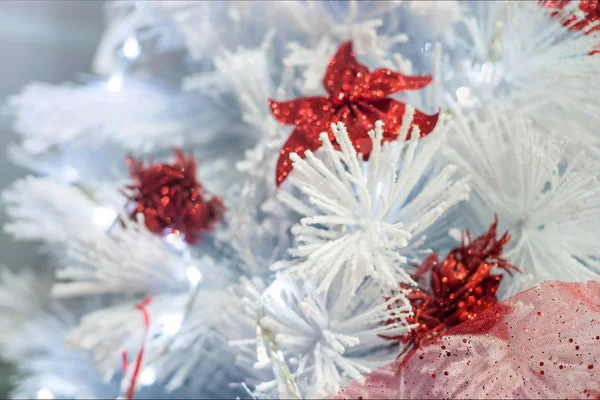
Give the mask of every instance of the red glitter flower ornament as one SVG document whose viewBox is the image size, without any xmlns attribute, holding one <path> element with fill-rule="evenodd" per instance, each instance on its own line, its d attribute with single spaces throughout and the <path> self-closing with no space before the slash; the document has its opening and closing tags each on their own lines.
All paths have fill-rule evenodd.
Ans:
<svg viewBox="0 0 600 400">
<path fill-rule="evenodd" d="M 220 198 L 209 195 L 197 180 L 196 173 L 197 163 L 192 154 L 186 155 L 179 149 L 174 149 L 175 159 L 172 164 L 155 164 L 151 161 L 149 167 L 144 167 L 143 162 L 129 157 L 127 162 L 134 184 L 127 186 L 129 199 L 136 202 L 137 206 L 130 216 L 135 220 L 138 213 L 143 213 L 146 227 L 151 231 L 157 233 L 164 233 L 166 229 L 171 229 L 177 233 L 181 232 L 188 243 L 193 244 L 199 240 L 201 232 L 210 231 L 215 223 L 222 219 L 225 208 Z"/>
<path fill-rule="evenodd" d="M 463 237 L 461 246 L 454 248 L 442 262 L 438 262 L 438 256 L 434 253 L 424 261 L 413 277 L 420 285 L 420 289 L 413 289 L 407 296 L 412 306 L 413 316 L 406 319 L 408 323 L 418 325 L 412 330 L 403 336 L 383 336 L 387 339 L 399 341 L 407 345 L 401 355 L 410 351 L 409 355 L 414 353 L 421 346 L 442 336 L 451 328 L 467 320 L 475 320 L 482 312 L 498 303 L 496 293 L 503 276 L 491 274 L 492 270 L 518 271 L 518 268 L 510 264 L 501 257 L 504 245 L 511 239 L 506 232 L 498 239 L 496 234 L 497 218 L 486 233 L 473 240 L 469 232 Z M 424 281 L 426 273 L 431 275 L 427 286 Z"/>
<path fill-rule="evenodd" d="M 385 130 L 383 140 L 396 140 L 406 106 L 402 102 L 386 97 L 396 92 L 423 88 L 431 82 L 431 76 L 408 76 L 386 69 L 380 69 L 370 72 L 365 66 L 358 63 L 352 50 L 352 42 L 345 42 L 330 61 L 322 83 L 329 94 L 324 97 L 306 97 L 284 102 L 268 100 L 273 114 L 282 124 L 292 124 L 297 126 L 281 149 L 276 171 L 276 180 L 277 186 L 283 182 L 292 169 L 292 163 L 289 158 L 289 153 L 296 152 L 300 157 L 304 157 L 304 152 L 308 150 L 314 151 L 321 146 L 320 133 L 328 130 L 331 123 L 343 122 L 346 126 L 353 144 L 366 158 L 371 150 L 371 140 L 368 135 L 377 120 L 383 121 Z M 431 132 L 437 123 L 439 114 L 427 115 L 415 110 L 412 126 L 420 126 L 421 137 Z M 336 146 L 335 139 L 331 133 L 330 138 Z"/>
</svg>

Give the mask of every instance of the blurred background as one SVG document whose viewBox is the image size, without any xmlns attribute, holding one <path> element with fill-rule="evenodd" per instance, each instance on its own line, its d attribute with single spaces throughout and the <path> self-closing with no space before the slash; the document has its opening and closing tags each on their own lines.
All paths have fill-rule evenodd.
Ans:
<svg viewBox="0 0 600 400">
<path fill-rule="evenodd" d="M 3 106 L 7 96 L 17 93 L 22 87 L 31 81 L 39 81 L 55 83 L 75 79 L 78 73 L 88 71 L 103 28 L 103 1 L 97 0 L 64 1 L 48 0 L 0 0 L 0 95 L 0 102 Z M 0 263 L 13 268 L 36 265 L 44 262 L 31 244 L 15 242 L 0 229 Z M 3 112 L 0 117 L 0 189 L 29 172 L 11 164 L 6 155 L 6 146 L 16 139 L 11 130 L 11 119 Z M 0 363 L 0 398 L 5 398 L 10 384 L 6 378 L 11 367 Z M 4 225 L 6 218 L 3 207 L 0 213 L 0 224 Z"/>
</svg>

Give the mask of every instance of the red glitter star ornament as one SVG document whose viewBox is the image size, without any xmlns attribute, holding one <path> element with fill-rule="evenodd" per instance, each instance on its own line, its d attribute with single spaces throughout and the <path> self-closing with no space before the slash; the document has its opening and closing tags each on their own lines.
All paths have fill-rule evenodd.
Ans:
<svg viewBox="0 0 600 400">
<path fill-rule="evenodd" d="M 343 122 L 346 126 L 353 144 L 357 150 L 367 157 L 371 149 L 371 140 L 368 135 L 377 120 L 383 121 L 385 130 L 383 140 L 396 140 L 406 106 L 402 102 L 386 97 L 396 92 L 423 88 L 431 82 L 431 76 L 408 76 L 386 69 L 380 69 L 370 72 L 365 66 L 358 63 L 352 50 L 352 42 L 347 42 L 342 45 L 329 63 L 322 82 L 329 95 L 322 97 L 306 97 L 284 102 L 268 100 L 273 114 L 282 124 L 292 124 L 297 126 L 281 149 L 276 171 L 276 183 L 280 186 L 292 169 L 292 163 L 289 158 L 289 153 L 296 152 L 300 157 L 304 157 L 304 152 L 308 150 L 314 151 L 321 146 L 320 133 L 327 130 L 332 123 Z M 431 132 L 437 123 L 439 114 L 427 115 L 415 110 L 412 126 L 420 126 L 421 137 Z M 335 138 L 330 133 L 330 138 L 336 147 Z"/>
<path fill-rule="evenodd" d="M 129 157 L 127 162 L 134 184 L 127 186 L 131 193 L 127 196 L 138 205 L 131 215 L 131 219 L 135 219 L 138 213 L 143 213 L 146 227 L 151 231 L 157 233 L 164 233 L 166 229 L 172 229 L 177 233 L 182 232 L 187 243 L 194 244 L 199 240 L 201 232 L 210 231 L 215 223 L 222 220 L 225 208 L 220 198 L 209 195 L 198 181 L 196 175 L 197 162 L 190 153 L 187 157 L 180 149 L 174 149 L 175 159 L 172 164 L 155 164 L 151 161 L 149 167 L 144 167 L 143 162 Z"/>
<path fill-rule="evenodd" d="M 503 276 L 490 274 L 492 270 L 518 271 L 518 268 L 510 264 L 501 257 L 503 248 L 510 239 L 507 232 L 498 239 L 496 234 L 497 218 L 486 233 L 473 240 L 469 232 L 463 237 L 461 246 L 454 248 L 442 262 L 438 262 L 438 256 L 434 253 L 424 261 L 413 277 L 417 281 L 421 283 L 419 289 L 413 289 L 407 296 L 412 306 L 413 316 L 406 319 L 408 323 L 417 325 L 413 330 L 402 336 L 384 336 L 384 338 L 407 344 L 401 356 L 407 353 L 411 356 L 421 346 L 442 336 L 450 329 L 467 320 L 474 321 L 482 312 L 498 303 L 496 292 Z M 426 273 L 430 274 L 428 285 L 424 283 Z M 386 323 L 396 322 L 392 320 Z"/>
</svg>

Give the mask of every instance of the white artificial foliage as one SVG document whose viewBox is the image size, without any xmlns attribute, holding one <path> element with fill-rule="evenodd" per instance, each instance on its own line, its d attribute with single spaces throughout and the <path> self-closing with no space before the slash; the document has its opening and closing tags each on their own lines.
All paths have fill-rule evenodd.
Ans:
<svg viewBox="0 0 600 400">
<path fill-rule="evenodd" d="M 314 48 L 307 48 L 298 43 L 293 42 L 288 45 L 289 53 L 284 60 L 284 64 L 302 69 L 302 79 L 299 85 L 299 90 L 305 94 L 324 94 L 325 92 L 322 83 L 324 73 L 331 58 L 335 53 L 336 49 L 336 44 L 327 36 L 322 38 Z"/>
<path fill-rule="evenodd" d="M 352 40 L 354 52 L 374 65 L 380 65 L 389 66 L 391 61 L 391 49 L 398 44 L 407 42 L 409 38 L 406 34 L 391 30 L 385 32 L 378 32 L 383 25 L 381 17 L 387 14 L 388 18 L 398 8 L 401 2 L 363 2 L 364 10 L 359 1 L 349 1 L 338 6 L 348 8 L 345 22 L 340 24 L 326 17 L 327 13 L 323 10 L 317 13 L 323 16 L 321 20 L 307 18 L 301 29 L 314 38 L 302 43 L 295 41 L 289 42 L 286 47 L 289 51 L 284 60 L 284 65 L 299 68 L 302 72 L 302 78 L 298 84 L 298 90 L 304 94 L 323 94 L 322 80 L 328 63 L 336 51 L 340 43 Z M 313 7 L 319 8 L 327 6 L 319 3 L 308 2 L 291 7 L 287 5 L 274 8 L 283 13 L 291 13 L 295 6 L 304 12 L 314 13 Z"/>
<path fill-rule="evenodd" d="M 294 77 L 284 73 L 276 90 L 271 83 L 271 67 L 268 57 L 272 35 L 267 35 L 260 46 L 252 49 L 240 48 L 233 52 L 226 52 L 215 60 L 216 68 L 235 95 L 241 108 L 245 134 L 251 131 L 260 138 L 254 147 L 246 151 L 244 159 L 235 165 L 245 178 L 229 197 L 228 202 L 231 206 L 225 216 L 226 227 L 218 232 L 217 236 L 221 242 L 234 250 L 234 257 L 241 261 L 240 269 L 250 276 L 260 275 L 277 259 L 288 245 L 287 232 L 291 225 L 288 219 L 283 218 L 274 201 L 275 189 L 274 169 L 278 151 L 285 138 L 285 130 L 273 119 L 266 100 L 277 92 L 281 95 L 292 85 L 288 82 Z M 187 77 L 183 88 L 190 90 L 203 90 L 207 82 L 203 75 Z"/>
<path fill-rule="evenodd" d="M 404 319 L 412 313 L 405 291 L 398 291 L 386 300 L 380 288 L 371 281 L 361 285 L 355 296 L 348 295 L 350 288 L 346 280 L 340 277 L 328 293 L 318 294 L 310 284 L 297 281 L 286 275 L 281 275 L 266 291 L 262 299 L 264 314 L 260 321 L 261 326 L 273 332 L 277 346 L 289 363 L 295 380 L 304 396 L 308 398 L 322 397 L 333 394 L 352 380 L 359 379 L 373 369 L 394 359 L 396 351 L 389 351 L 389 343 L 379 335 L 396 335 L 405 333 L 411 328 Z M 263 391 L 276 382 L 266 382 L 258 387 Z M 394 318 L 394 323 L 384 323 Z"/>
<path fill-rule="evenodd" d="M 441 2 L 434 2 L 418 0 L 410 0 L 406 8 L 416 19 L 422 27 L 422 29 L 426 30 L 433 35 L 437 35 L 448 32 L 454 24 L 458 22 L 462 16 L 460 4 L 457 0 L 449 0 Z"/>
<path fill-rule="evenodd" d="M 297 258 L 296 262 L 284 262 L 274 266 L 298 272 L 316 284 L 319 292 L 327 291 L 335 276 L 342 271 L 348 271 L 349 287 L 355 290 L 365 276 L 369 276 L 385 286 L 394 287 L 400 282 L 414 283 L 407 272 L 407 258 L 401 251 L 409 246 L 409 239 L 421 243 L 425 238 L 423 234 L 443 212 L 468 197 L 469 189 L 466 179 L 455 181 L 451 178 L 456 168 L 450 164 L 444 167 L 421 188 L 417 186 L 435 158 L 442 139 L 434 133 L 432 138 L 419 140 L 418 127 L 413 130 L 411 140 L 381 143 L 383 135 L 382 123 L 378 120 L 375 130 L 369 133 L 373 146 L 368 163 L 364 163 L 354 148 L 344 125 L 340 123 L 331 127 L 342 152 L 335 151 L 327 134 L 322 132 L 323 150 L 327 159 L 326 164 L 308 150 L 304 160 L 293 152 L 290 157 L 295 168 L 288 181 L 308 196 L 311 206 L 307 207 L 284 192 L 279 195 L 281 200 L 305 216 L 292 230 L 297 244 L 288 251 Z M 409 107 L 398 137 L 406 137 L 412 118 L 412 109 Z M 422 147 L 415 156 L 417 146 Z"/>
<path fill-rule="evenodd" d="M 11 221 L 4 225 L 4 230 L 19 240 L 42 240 L 49 243 L 63 243 L 70 239 L 78 239 L 83 240 L 87 237 L 103 233 L 113 225 L 117 217 L 117 209 L 121 208 L 125 201 L 113 185 L 107 182 L 102 182 L 86 187 L 57 182 L 47 178 L 29 176 L 16 182 L 2 192 L 2 200 L 6 207 L 5 209 Z"/>
<path fill-rule="evenodd" d="M 117 144 L 128 150 L 144 152 L 176 146 L 181 146 L 199 121 L 197 116 L 184 117 L 181 110 L 183 98 L 175 99 L 159 89 L 146 84 L 137 83 L 130 80 L 125 82 L 122 77 L 114 76 L 107 80 L 85 85 L 66 84 L 56 85 L 41 83 L 30 83 L 19 95 L 9 98 L 9 105 L 15 114 L 15 129 L 23 138 L 22 146 L 28 153 L 37 154 L 48 150 L 55 146 L 70 145 L 83 148 L 102 144 L 106 141 Z M 189 108 L 190 104 L 186 103 L 185 107 Z"/>
<path fill-rule="evenodd" d="M 595 238 L 600 218 L 600 186 L 597 181 L 600 174 L 600 164 L 581 151 L 576 155 L 567 157 L 565 153 L 567 143 L 566 139 L 558 139 L 549 132 L 541 132 L 526 118 L 515 109 L 509 115 L 499 114 L 492 109 L 488 109 L 483 120 L 474 115 L 467 118 L 459 114 L 447 133 L 450 139 L 445 153 L 450 161 L 458 167 L 461 173 L 470 175 L 474 195 L 464 215 L 475 222 L 476 229 L 481 229 L 489 224 L 495 213 L 499 220 L 499 233 L 508 230 L 511 240 L 504 253 L 505 257 L 523 272 L 514 275 L 509 284 L 508 294 L 524 290 L 544 280 L 582 281 L 600 278 L 598 261 L 600 254 Z"/>
<path fill-rule="evenodd" d="M 452 72 L 444 87 L 451 93 L 458 106 L 464 110 L 480 109 L 491 102 L 508 105 L 518 108 L 543 130 L 553 130 L 568 135 L 571 142 L 584 144 L 593 151 L 600 151 L 600 137 L 596 131 L 600 118 L 600 113 L 596 106 L 600 85 L 596 80 L 591 79 L 598 67 L 598 58 L 589 55 L 600 42 L 600 31 L 588 32 L 598 21 L 583 30 L 571 30 L 562 24 L 572 16 L 581 19 L 577 1 L 570 2 L 564 9 L 562 18 L 552 18 L 549 10 L 534 1 L 507 2 L 485 1 L 465 3 L 470 11 L 457 25 L 457 29 L 466 29 L 467 35 L 459 40 L 458 52 L 464 57 L 457 57 L 444 68 Z"/>
<path fill-rule="evenodd" d="M 401 93 L 402 99 L 413 106 L 420 111 L 432 114 L 441 112 L 441 107 L 444 103 L 443 94 L 444 83 L 441 69 L 442 67 L 442 47 L 440 43 L 436 42 L 431 48 L 430 55 L 430 68 L 428 69 L 432 79 L 430 84 L 418 91 L 408 91 Z M 387 67 L 406 75 L 413 75 L 413 66 L 411 61 L 404 59 L 400 54 L 396 53 L 392 56 L 393 60 L 386 63 Z M 445 116 L 442 113 L 441 117 L 443 122 Z"/>
<path fill-rule="evenodd" d="M 232 302 L 226 289 L 199 288 L 198 294 L 194 298 L 189 311 L 185 314 L 180 328 L 166 346 L 156 347 L 148 353 L 148 362 L 150 366 L 155 366 L 157 373 L 157 380 L 165 383 L 165 390 L 170 393 L 184 387 L 195 392 L 211 392 L 215 395 L 229 397 L 228 385 L 238 380 L 239 373 L 235 367 L 235 352 L 229 347 L 227 338 L 222 327 L 228 324 L 234 323 L 224 311 L 226 305 Z M 203 371 L 202 375 L 197 373 Z"/>
<path fill-rule="evenodd" d="M 63 303 L 53 300 L 49 295 L 50 278 L 48 274 L 27 270 L 15 273 L 4 267 L 0 270 L 0 352 L 4 360 L 14 363 L 19 373 L 11 394 L 15 398 L 37 398 L 40 393 L 60 398 L 83 398 L 119 395 L 117 385 L 103 382 L 101 376 L 94 368 L 88 357 L 66 349 L 64 345 L 65 335 L 74 325 L 78 314 L 93 305 L 89 302 Z"/>
<path fill-rule="evenodd" d="M 345 41 L 352 40 L 355 45 L 355 51 L 359 54 L 368 55 L 376 58 L 383 57 L 389 53 L 389 45 L 405 42 L 407 38 L 405 34 L 390 30 L 389 34 L 381 34 L 377 31 L 383 26 L 383 17 L 392 18 L 401 5 L 401 1 L 378 1 L 364 2 L 353 0 L 346 2 L 335 3 L 294 1 L 287 4 L 272 2 L 273 20 L 278 22 L 276 29 L 280 31 L 295 31 L 301 33 L 301 37 L 310 45 L 314 45 L 324 37 L 328 37 L 338 43 Z M 389 25 L 395 25 L 391 21 Z"/>
<path fill-rule="evenodd" d="M 498 215 L 500 233 L 507 229 L 511 237 L 502 254 L 522 271 L 504 279 L 499 293 L 505 297 L 547 279 L 577 281 L 600 280 L 600 256 L 595 242 L 600 221 L 600 146 L 598 100 L 600 55 L 589 55 L 600 43 L 597 21 L 580 32 L 566 21 L 584 17 L 574 0 L 556 16 L 536 1 L 429 2 L 425 1 L 109 1 L 105 9 L 107 25 L 91 69 L 104 77 L 59 85 L 32 83 L 7 101 L 18 140 L 9 150 L 13 161 L 44 177 L 20 179 L 1 193 L 8 217 L 4 230 L 18 240 L 40 240 L 58 265 L 57 271 L 0 272 L 0 355 L 18 371 L 14 397 L 101 398 L 123 396 L 134 378 L 134 362 L 143 345 L 144 355 L 137 380 L 135 398 L 289 397 L 280 385 L 288 378 L 306 399 L 332 395 L 346 384 L 395 359 L 401 349 L 380 335 L 402 336 L 412 328 L 406 321 L 412 309 L 399 283 L 414 284 L 410 276 L 426 254 L 445 251 L 458 230 L 480 234 Z M 351 41 L 358 60 L 370 69 L 387 68 L 409 75 L 430 74 L 434 79 L 426 88 L 390 96 L 430 114 L 441 110 L 439 126 L 453 120 L 422 139 L 416 127 L 409 141 L 384 142 L 381 121 L 370 134 L 373 144 L 368 161 L 355 151 L 344 125 L 332 125 L 335 140 L 322 132 L 323 147 L 302 157 L 293 153 L 294 170 L 278 189 L 275 183 L 275 167 L 282 146 L 294 126 L 281 126 L 272 115 L 267 100 L 324 95 L 322 80 L 329 62 L 342 42 Z M 170 231 L 160 235 L 147 231 L 142 220 L 130 221 L 127 200 L 117 189 L 126 187 L 126 154 L 164 160 L 173 145 L 194 151 L 201 185 L 225 200 L 225 220 L 198 245 L 188 245 Z M 398 138 L 406 138 L 414 115 L 409 105 Z M 149 321 L 148 333 L 139 304 L 146 298 Z M 128 359 L 127 372 L 121 367 L 124 350 Z M 479 380 L 493 374 L 488 365 Z M 417 393 L 431 389 L 425 381 Z"/>
<path fill-rule="evenodd" d="M 66 254 L 69 264 L 57 270 L 56 275 L 58 281 L 53 289 L 54 295 L 60 297 L 81 296 L 94 294 L 119 293 L 136 293 L 159 290 L 163 291 L 186 290 L 189 286 L 189 275 L 193 269 L 197 270 L 203 284 L 207 279 L 213 285 L 217 287 L 227 280 L 228 274 L 223 271 L 215 272 L 217 267 L 212 259 L 206 255 L 201 258 L 190 257 L 185 251 L 185 243 L 173 234 L 166 235 L 166 239 L 147 230 L 143 222 L 129 221 L 127 216 L 121 216 L 110 232 L 70 240 L 66 245 Z"/>
<path fill-rule="evenodd" d="M 135 307 L 141 303 L 142 299 L 102 309 L 83 316 L 78 326 L 69 333 L 68 340 L 70 348 L 91 352 L 95 364 L 106 380 L 110 380 L 115 374 L 122 373 L 122 352 L 126 350 L 129 364 L 134 365 L 140 348 L 144 343 L 147 348 L 145 352 L 152 353 L 152 347 L 161 345 L 181 327 L 182 317 L 182 311 L 186 300 L 185 295 L 161 295 L 152 297 L 150 302 L 146 307 L 149 316 L 150 324 L 147 336 L 145 332 L 144 317 L 142 311 Z M 123 376 L 121 386 L 126 386 L 133 373 L 133 367 L 130 367 L 128 375 Z"/>
<path fill-rule="evenodd" d="M 111 73 L 119 62 L 118 57 L 121 56 L 117 50 L 128 40 L 155 40 L 157 51 L 166 52 L 180 49 L 184 47 L 184 38 L 175 21 L 178 15 L 183 14 L 192 8 L 197 7 L 197 2 L 173 0 L 159 1 L 129 0 L 127 1 L 107 1 L 105 5 L 106 26 L 99 44 L 93 61 L 92 68 L 97 74 L 106 75 Z"/>
<path fill-rule="evenodd" d="M 266 32 L 260 23 L 252 25 L 253 33 L 244 36 L 244 22 L 253 9 L 262 3 L 252 0 L 244 1 L 214 2 L 210 1 L 198 2 L 187 2 L 189 7 L 175 14 L 173 19 L 182 35 L 189 54 L 196 60 L 202 62 L 208 62 L 224 48 L 230 48 L 236 44 L 249 39 L 252 42 Z"/>
<path fill-rule="evenodd" d="M 68 339 L 71 347 L 84 351 L 91 351 L 96 365 L 106 379 L 111 379 L 116 374 L 122 374 L 120 391 L 125 392 L 131 384 L 135 371 L 133 367 L 142 345 L 145 346 L 136 391 L 159 382 L 164 383 L 166 393 L 174 392 L 186 384 L 193 390 L 218 393 L 223 391 L 218 382 L 228 381 L 234 357 L 227 345 L 227 339 L 215 329 L 222 323 L 222 315 L 218 306 L 226 301 L 224 293 L 213 289 L 204 289 L 193 297 L 186 295 L 169 295 L 165 294 L 149 297 L 149 301 L 145 308 L 149 318 L 149 326 L 146 333 L 143 313 L 138 307 L 142 300 L 136 301 L 97 311 L 84 316 L 76 329 L 69 333 Z M 122 371 L 122 358 L 125 350 L 129 365 L 126 371 Z M 197 369 L 207 371 L 199 377 L 194 373 Z"/>
<path fill-rule="evenodd" d="M 276 392 L 271 384 L 265 385 L 261 383 L 273 380 L 273 372 L 267 368 L 256 368 L 257 363 L 263 362 L 262 355 L 257 355 L 257 347 L 258 343 L 256 339 L 257 325 L 262 314 L 262 307 L 261 298 L 266 288 L 264 281 L 257 277 L 249 278 L 242 276 L 238 282 L 227 289 L 228 301 L 223 302 L 223 317 L 220 323 L 219 329 L 228 340 L 235 353 L 235 363 L 243 372 L 243 380 L 241 384 L 245 386 L 252 396 L 258 398 L 270 398 L 276 396 Z M 233 385 L 240 385 L 234 381 Z"/>
<path fill-rule="evenodd" d="M 598 68 L 597 56 L 588 55 L 600 42 L 600 31 L 587 34 L 581 31 L 570 31 L 562 25 L 562 20 L 553 19 L 530 3 L 526 3 L 513 10 L 504 30 L 503 60 L 506 71 L 506 80 L 512 88 L 512 93 L 506 101 L 519 108 L 543 130 L 554 130 L 568 138 L 572 142 L 582 143 L 592 151 L 600 152 L 600 136 L 597 131 L 597 127 L 600 122 L 600 112 L 595 105 L 600 98 L 600 83 L 590 77 L 594 75 Z M 565 8 L 566 18 L 573 14 L 578 15 L 579 10 L 577 2 L 572 2 Z"/>
<path fill-rule="evenodd" d="M 268 267 L 283 255 L 289 244 L 289 230 L 294 222 L 285 216 L 290 215 L 275 202 L 274 171 L 275 160 L 263 152 L 268 151 L 277 151 L 278 145 L 276 140 L 265 139 L 254 148 L 254 152 L 248 154 L 245 161 L 249 164 L 256 162 L 257 168 L 247 173 L 247 179 L 241 186 L 238 192 L 231 196 L 229 203 L 231 207 L 225 215 L 225 227 L 215 234 L 222 244 L 233 250 L 232 256 L 239 261 L 238 268 L 249 276 L 264 276 L 268 272 Z"/>
<path fill-rule="evenodd" d="M 238 111 L 229 104 L 219 104 L 219 97 L 227 90 L 232 91 L 237 99 L 242 111 L 242 120 L 256 132 L 261 133 L 265 130 L 264 126 L 271 120 L 267 99 L 275 94 L 272 89 L 272 71 L 273 67 L 269 59 L 270 45 L 273 35 L 271 31 L 257 48 L 238 47 L 235 51 L 226 51 L 215 58 L 214 62 L 218 78 L 211 74 L 201 73 L 186 77 L 183 83 L 183 89 L 187 91 L 197 91 L 206 92 L 210 96 L 224 114 L 230 114 Z M 244 134 L 249 134 L 246 130 Z"/>
</svg>

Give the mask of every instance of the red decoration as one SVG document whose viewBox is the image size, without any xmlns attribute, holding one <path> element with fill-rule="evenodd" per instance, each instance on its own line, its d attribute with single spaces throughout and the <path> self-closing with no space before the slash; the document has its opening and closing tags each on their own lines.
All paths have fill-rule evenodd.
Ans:
<svg viewBox="0 0 600 400">
<path fill-rule="evenodd" d="M 143 316 L 144 324 L 144 334 L 141 346 L 137 356 L 133 374 L 131 380 L 130 384 L 126 392 L 126 397 L 128 400 L 132 400 L 136 385 L 137 380 L 141 371 L 141 366 L 143 358 L 145 343 L 147 338 L 150 325 L 150 315 L 147 309 L 152 300 L 151 296 L 144 299 L 141 303 L 136 306 L 136 309 L 140 310 Z M 124 375 L 128 369 L 128 357 L 126 349 L 122 351 L 122 366 Z"/>
<path fill-rule="evenodd" d="M 573 0 L 579 2 L 579 9 L 581 12 L 581 16 L 572 15 L 564 22 L 564 26 L 568 27 L 572 30 L 583 30 L 591 25 L 600 21 L 600 7 L 599 0 Z M 554 17 L 558 17 L 567 4 L 571 3 L 572 0 L 540 0 L 539 3 L 543 6 L 553 11 L 550 14 Z M 600 30 L 600 25 L 596 25 L 587 32 L 587 34 Z"/>
<path fill-rule="evenodd" d="M 597 399 L 600 394 L 600 286 L 599 282 L 577 283 L 545 281 L 534 288 L 518 293 L 487 309 L 475 320 L 468 320 L 448 331 L 439 341 L 426 344 L 407 362 L 399 359 L 372 372 L 362 379 L 354 381 L 330 399 L 476 399 Z M 487 320 L 488 324 L 482 325 L 481 320 Z"/>
<path fill-rule="evenodd" d="M 196 176 L 197 162 L 190 153 L 187 157 L 180 149 L 174 149 L 175 161 L 171 164 L 155 164 L 151 161 L 149 167 L 144 167 L 143 162 L 129 157 L 127 163 L 134 183 L 126 187 L 133 192 L 127 196 L 138 204 L 131 216 L 134 220 L 138 212 L 144 215 L 146 227 L 151 231 L 157 233 L 163 233 L 169 228 L 178 233 L 183 233 L 186 241 L 192 244 L 199 240 L 201 232 L 210 231 L 215 223 L 221 220 L 225 209 L 221 199 L 217 197 L 211 197 L 198 182 Z"/>
<path fill-rule="evenodd" d="M 352 50 L 352 42 L 345 42 L 339 49 L 330 62 L 323 80 L 323 84 L 329 95 L 322 97 L 306 97 L 284 102 L 268 100 L 273 114 L 281 123 L 297 125 L 281 150 L 276 171 L 276 184 L 281 184 L 293 168 L 288 154 L 295 151 L 300 157 L 304 157 L 304 152 L 308 150 L 314 151 L 321 146 L 320 133 L 328 130 L 331 123 L 343 122 L 346 126 L 351 139 L 357 150 L 367 157 L 371 149 L 371 140 L 368 135 L 377 120 L 383 121 L 385 130 L 383 140 L 396 140 L 405 110 L 405 104 L 387 97 L 393 93 L 405 90 L 416 90 L 424 87 L 431 82 L 431 76 L 408 76 L 386 69 L 377 69 L 371 73 L 365 66 L 358 63 Z M 429 116 L 415 110 L 413 126 L 419 126 L 423 136 L 431 132 L 437 123 L 439 114 Z M 330 138 L 336 147 L 335 139 L 331 133 Z"/>
<path fill-rule="evenodd" d="M 519 271 L 516 267 L 510 264 L 501 257 L 504 245 L 511 239 L 506 232 L 498 240 L 496 236 L 497 218 L 486 233 L 473 240 L 468 230 L 463 238 L 461 246 L 453 249 L 442 262 L 438 262 L 438 256 L 434 253 L 425 260 L 413 277 L 417 282 L 423 282 L 424 274 L 430 273 L 430 289 L 421 288 L 412 290 L 407 296 L 410 301 L 414 315 L 408 318 L 407 323 L 419 325 L 406 335 L 384 338 L 402 342 L 407 345 L 401 355 L 407 353 L 412 354 L 425 343 L 433 341 L 442 336 L 451 328 L 467 320 L 474 321 L 485 310 L 497 304 L 496 292 L 503 276 L 489 274 L 492 270 Z"/>
</svg>

